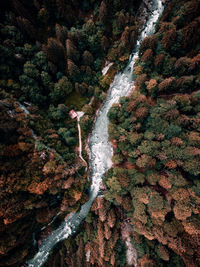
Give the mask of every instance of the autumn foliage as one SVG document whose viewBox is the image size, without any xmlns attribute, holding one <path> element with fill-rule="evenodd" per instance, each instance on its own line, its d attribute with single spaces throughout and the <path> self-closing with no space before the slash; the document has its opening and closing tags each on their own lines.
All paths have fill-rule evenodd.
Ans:
<svg viewBox="0 0 200 267">
<path fill-rule="evenodd" d="M 14 0 L 7 2 L 8 6 L 2 9 L 0 34 L 1 32 L 0 132 L 0 266 L 21 266 L 30 258 L 46 236 L 63 221 L 64 217 L 71 212 L 75 212 L 87 201 L 89 184 L 83 162 L 78 156 L 78 136 L 76 120 L 71 119 L 68 114 L 71 109 L 85 111 L 80 123 L 83 134 L 83 146 L 93 124 L 93 116 L 105 97 L 115 71 L 123 69 L 136 42 L 145 19 L 141 19 L 139 5 L 146 5 L 146 1 L 88 1 L 40 0 L 28 1 Z M 128 97 L 121 98 L 119 104 L 113 106 L 108 113 L 109 121 L 109 138 L 113 146 L 113 167 L 106 173 L 101 196 L 95 200 L 89 213 L 75 235 L 61 243 L 50 256 L 47 266 L 97 266 L 114 267 L 131 265 L 140 266 L 187 266 L 196 267 L 200 265 L 199 242 L 200 230 L 199 223 L 200 201 L 199 167 L 200 143 L 199 123 L 200 79 L 200 56 L 199 49 L 200 37 L 199 16 L 200 0 L 178 1 L 167 1 L 165 9 L 156 27 L 156 32 L 142 41 L 134 68 L 134 92 Z M 115 63 L 105 76 L 100 75 L 106 59 Z M 23 103 L 28 111 L 26 113 L 19 103 Z M 83 150 L 83 156 L 87 161 L 87 153 Z"/>
<path fill-rule="evenodd" d="M 140 57 L 134 67 L 136 78 L 136 92 L 127 98 L 121 99 L 120 104 L 112 107 L 108 114 L 110 121 L 109 132 L 111 140 L 116 140 L 114 148 L 115 154 L 114 158 L 120 159 L 106 176 L 107 191 L 105 195 L 106 199 L 117 206 L 123 207 L 124 213 L 130 216 L 133 229 L 137 237 L 134 243 L 138 248 L 140 258 L 138 262 L 140 266 L 157 266 L 160 261 L 170 262 L 169 250 L 179 256 L 179 262 L 183 261 L 186 266 L 199 266 L 199 222 L 199 216 L 200 206 L 198 177 L 200 173 L 199 150 L 200 146 L 199 133 L 199 88 L 194 79 L 198 79 L 198 60 L 199 56 L 197 47 L 199 43 L 197 36 L 191 36 L 190 32 L 197 32 L 199 27 L 195 26 L 198 18 L 188 17 L 187 24 L 176 23 L 176 18 L 171 18 L 171 22 L 164 21 L 165 16 L 169 18 L 175 1 L 171 2 L 165 12 L 156 33 L 151 37 L 145 38 L 140 47 Z M 142 244 L 146 243 L 156 251 L 157 256 L 146 253 Z M 127 183 L 118 175 L 119 170 L 127 173 Z M 191 6 L 196 1 L 189 1 L 187 7 Z M 185 10 L 180 8 L 179 12 L 186 12 L 186 3 Z M 183 40 L 180 39 L 180 32 L 182 32 Z M 127 168 L 128 164 L 132 165 L 131 169 Z M 186 56 L 182 50 L 187 51 Z M 143 253 L 139 251 L 143 247 Z M 119 177 L 117 181 L 114 177 Z"/>
</svg>

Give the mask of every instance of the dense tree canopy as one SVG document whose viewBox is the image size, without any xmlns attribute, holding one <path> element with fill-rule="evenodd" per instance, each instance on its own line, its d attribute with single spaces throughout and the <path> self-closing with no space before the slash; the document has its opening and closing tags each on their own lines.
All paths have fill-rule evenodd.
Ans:
<svg viewBox="0 0 200 267">
<path fill-rule="evenodd" d="M 70 111 L 83 111 L 84 115 L 80 120 L 83 148 L 82 155 L 87 162 L 87 140 L 92 128 L 96 111 L 102 103 L 116 71 L 122 70 L 126 64 L 148 15 L 151 1 L 91 0 L 50 0 L 36 0 L 32 1 L 14 0 L 1 3 L 0 30 L 0 73 L 0 245 L 0 266 L 22 266 L 37 250 L 43 239 L 51 233 L 71 212 L 75 212 L 88 200 L 89 182 L 87 178 L 85 163 L 79 156 L 77 120 L 69 116 Z M 127 254 L 131 254 L 132 266 L 137 261 L 138 266 L 185 266 L 198 267 L 200 259 L 199 249 L 200 171 L 200 93 L 199 89 L 200 83 L 200 0 L 172 0 L 166 1 L 166 7 L 156 26 L 156 32 L 142 41 L 134 68 L 135 87 L 131 95 L 121 98 L 119 104 L 114 104 L 108 113 L 109 123 L 109 136 L 114 152 L 112 159 L 113 167 L 106 173 L 104 182 L 101 186 L 100 196 L 94 201 L 91 210 L 75 235 L 63 242 L 52 252 L 46 266 L 128 266 Z M 102 67 L 111 60 L 113 64 L 106 75 L 102 76 Z"/>
</svg>

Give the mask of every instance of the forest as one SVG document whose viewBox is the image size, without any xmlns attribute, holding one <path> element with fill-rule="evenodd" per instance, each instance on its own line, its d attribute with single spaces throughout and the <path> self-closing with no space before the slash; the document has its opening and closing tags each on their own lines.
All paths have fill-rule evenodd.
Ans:
<svg viewBox="0 0 200 267">
<path fill-rule="evenodd" d="M 80 122 L 82 132 L 83 156 L 88 163 L 87 141 L 92 129 L 97 111 L 105 99 L 114 75 L 125 68 L 150 11 L 151 1 L 93 0 L 30 0 L 7 0 L 0 3 L 0 139 L 0 266 L 26 266 L 26 262 L 34 256 L 42 242 L 66 217 L 70 212 L 76 212 L 88 199 L 88 192 L 91 182 L 87 179 L 88 175 L 85 164 L 80 158 L 78 153 L 79 139 L 76 119 L 72 119 L 69 114 L 71 110 L 85 112 Z M 165 3 L 163 14 L 156 25 L 155 33 L 145 38 L 140 45 L 138 58 L 134 66 L 133 76 L 134 84 L 131 94 L 121 98 L 119 103 L 112 106 L 108 113 L 109 123 L 109 139 L 114 151 L 112 159 L 113 165 L 107 172 L 103 181 L 101 196 L 96 198 L 88 215 L 74 235 L 55 246 L 44 266 L 54 267 L 111 266 L 117 267 L 126 266 L 156 267 L 175 266 L 198 267 L 200 263 L 200 179 L 200 0 L 170 0 Z M 101 73 L 107 61 L 113 63 L 106 74 Z"/>
</svg>

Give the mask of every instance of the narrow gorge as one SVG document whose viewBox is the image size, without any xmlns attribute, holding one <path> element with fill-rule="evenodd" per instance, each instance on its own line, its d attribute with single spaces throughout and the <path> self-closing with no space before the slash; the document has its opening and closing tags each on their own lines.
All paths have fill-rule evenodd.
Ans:
<svg viewBox="0 0 200 267">
<path fill-rule="evenodd" d="M 138 57 L 138 52 L 141 41 L 147 36 L 153 34 L 157 20 L 162 13 L 163 9 L 162 0 L 155 0 L 152 5 L 152 11 L 138 40 L 135 48 L 130 57 L 129 62 L 124 71 L 115 75 L 114 79 L 108 91 L 106 99 L 99 111 L 89 141 L 89 165 L 91 178 L 92 182 L 89 194 L 89 200 L 81 208 L 79 212 L 70 214 L 69 218 L 57 229 L 53 231 L 51 235 L 46 238 L 43 242 L 34 258 L 28 262 L 28 266 L 33 267 L 40 267 L 47 259 L 51 250 L 55 245 L 57 243 L 69 237 L 70 235 L 75 233 L 77 228 L 87 215 L 93 202 L 98 195 L 101 182 L 106 171 L 113 165 L 111 160 L 113 152 L 108 136 L 108 127 L 109 121 L 107 115 L 109 110 L 113 104 L 119 101 L 120 97 L 128 95 L 134 89 L 133 72 L 133 68 L 135 61 Z"/>
</svg>

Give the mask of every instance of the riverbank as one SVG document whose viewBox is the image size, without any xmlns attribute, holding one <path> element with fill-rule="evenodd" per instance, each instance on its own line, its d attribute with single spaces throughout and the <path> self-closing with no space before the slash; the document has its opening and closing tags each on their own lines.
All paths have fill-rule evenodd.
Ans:
<svg viewBox="0 0 200 267">
<path fill-rule="evenodd" d="M 106 100 L 102 106 L 96 119 L 90 139 L 90 145 L 89 143 L 90 153 L 90 168 L 92 177 L 92 181 L 90 193 L 90 201 L 89 201 L 83 205 L 79 213 L 75 214 L 76 218 L 76 222 L 73 219 L 71 228 L 75 222 L 76 228 L 88 214 L 91 204 L 96 197 L 99 191 L 101 181 L 106 171 L 110 169 L 112 165 L 112 161 L 111 160 L 113 152 L 108 139 L 108 126 L 109 122 L 107 116 L 108 113 L 113 104 L 118 102 L 121 97 L 127 95 L 132 88 L 132 67 L 135 62 L 130 62 L 126 69 L 121 73 L 116 74 L 113 82 L 108 91 Z M 98 228 L 98 244 L 100 253 L 100 257 L 98 258 L 98 262 L 102 264 L 104 260 L 105 239 L 109 241 L 109 238 L 112 231 L 111 229 L 114 225 L 113 226 L 112 217 L 109 224 L 105 223 L 107 216 L 101 202 L 104 202 L 104 198 L 97 198 L 96 202 L 93 204 L 97 203 L 97 208 L 100 218 L 97 228 Z M 40 251 L 31 262 L 34 264 L 35 261 L 39 257 L 40 260 L 42 260 L 40 256 L 41 252 L 44 253 L 49 253 L 49 246 L 44 246 L 44 251 Z M 159 15 L 162 10 L 160 8 L 151 18 L 149 22 L 153 26 L 153 22 L 157 20 Z M 109 255 L 112 265 L 115 261 L 115 255 Z M 50 247 L 51 249 L 55 242 L 50 243 L 51 237 L 50 235 L 46 244 L 51 244 Z M 145 29 L 145 34 L 152 30 L 152 26 Z M 107 228 L 105 238 L 103 231 L 103 225 Z M 62 233 L 65 237 L 70 233 L 67 228 L 66 234 Z M 92 254 L 94 258 L 94 255 L 89 249 L 87 252 L 88 255 Z M 127 242 L 128 249 L 130 249 L 129 238 Z M 59 233 L 59 236 L 58 240 L 63 240 Z M 69 241 L 65 241 L 65 244 L 69 245 Z M 86 217 L 86 221 L 90 221 L 90 219 Z M 136 56 L 131 59 L 135 60 Z M 114 227 L 113 231 L 116 231 Z M 117 211 L 120 213 L 120 210 Z M 120 215 L 123 217 L 123 214 Z M 66 224 L 68 226 L 70 225 Z"/>
</svg>

